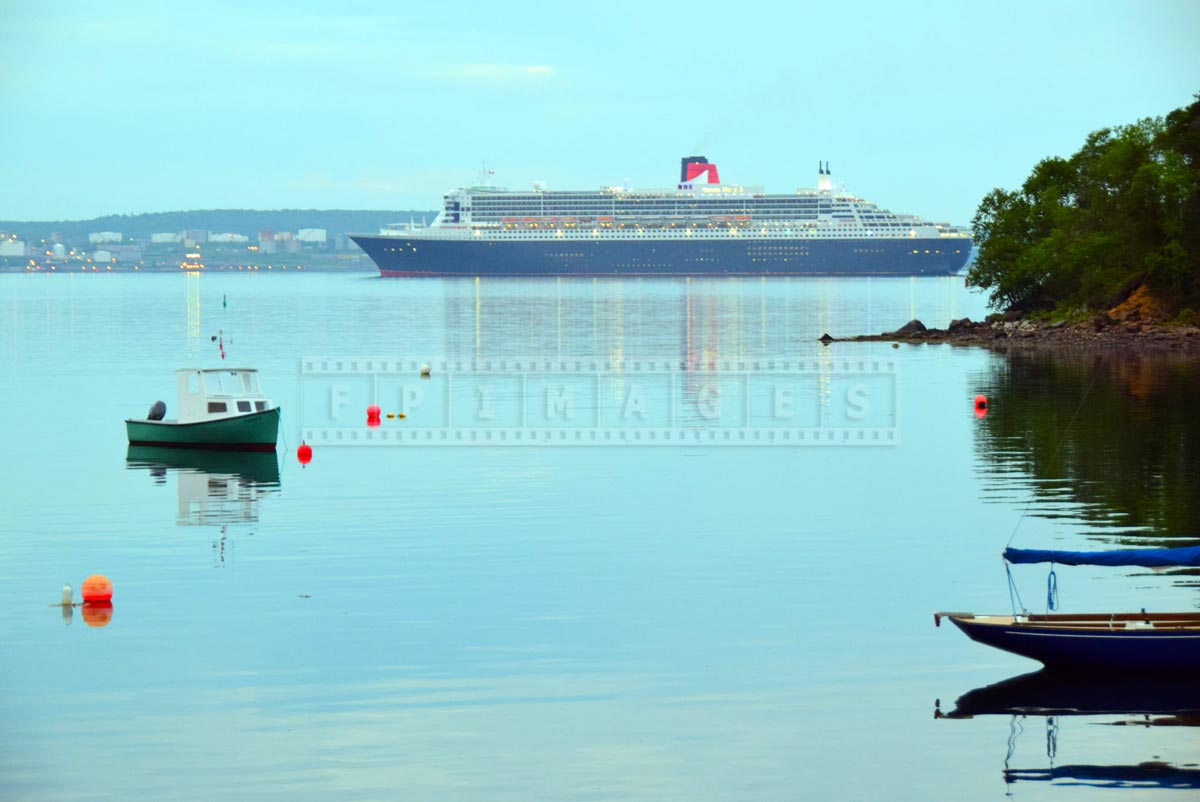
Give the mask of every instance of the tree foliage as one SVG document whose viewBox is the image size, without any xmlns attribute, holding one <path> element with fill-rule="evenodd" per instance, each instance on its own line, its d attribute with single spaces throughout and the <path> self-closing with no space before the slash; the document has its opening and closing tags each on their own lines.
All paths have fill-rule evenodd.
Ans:
<svg viewBox="0 0 1200 802">
<path fill-rule="evenodd" d="M 982 199 L 972 222 L 979 249 L 967 283 L 989 290 L 992 307 L 1030 309 L 1064 305 L 1105 308 L 1119 301 L 1122 294 L 1143 283 L 1178 307 L 1194 304 L 1200 293 L 1200 97 L 1196 101 L 1161 118 L 1150 118 L 1125 126 L 1090 133 L 1081 149 L 1068 159 L 1050 158 L 1040 161 L 1018 191 L 996 188 Z"/>
</svg>

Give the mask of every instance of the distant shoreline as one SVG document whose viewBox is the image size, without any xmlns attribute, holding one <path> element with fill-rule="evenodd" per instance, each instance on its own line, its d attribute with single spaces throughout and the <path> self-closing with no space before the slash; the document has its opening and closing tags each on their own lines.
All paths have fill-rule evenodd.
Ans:
<svg viewBox="0 0 1200 802">
<path fill-rule="evenodd" d="M 194 274 L 201 275 L 206 274 L 303 273 L 377 275 L 379 271 L 373 267 L 310 266 L 282 266 L 206 267 L 202 269 L 186 269 L 166 267 L 142 267 L 83 265 L 68 265 L 43 268 L 0 267 L 0 275 L 55 275 L 100 274 L 141 275 Z"/>
</svg>

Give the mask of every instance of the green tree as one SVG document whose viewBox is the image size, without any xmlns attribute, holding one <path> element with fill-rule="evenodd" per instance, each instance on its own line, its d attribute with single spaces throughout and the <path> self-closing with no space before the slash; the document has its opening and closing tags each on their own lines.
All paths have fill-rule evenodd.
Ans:
<svg viewBox="0 0 1200 802">
<path fill-rule="evenodd" d="M 1050 158 L 1040 162 L 1018 191 L 995 189 L 982 199 L 972 222 L 979 251 L 968 277 L 969 284 L 989 290 L 992 307 L 1030 309 L 1066 304 L 1099 309 L 1111 305 L 1136 286 L 1144 283 L 1178 307 L 1193 303 L 1200 292 L 1200 94 L 1197 101 L 1162 118 L 1145 119 L 1126 126 L 1093 132 L 1070 159 Z"/>
</svg>

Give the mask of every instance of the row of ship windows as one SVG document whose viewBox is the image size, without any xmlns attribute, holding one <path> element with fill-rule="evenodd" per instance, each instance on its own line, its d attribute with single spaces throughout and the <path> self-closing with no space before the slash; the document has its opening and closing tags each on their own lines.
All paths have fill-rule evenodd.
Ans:
<svg viewBox="0 0 1200 802">
<path fill-rule="evenodd" d="M 703 204 L 686 202 L 672 203 L 644 203 L 640 204 L 595 202 L 588 203 L 525 204 L 521 203 L 476 204 L 461 206 L 449 204 L 443 207 L 451 212 L 461 209 L 473 209 L 477 211 L 510 211 L 515 214 L 545 213 L 551 211 L 574 210 L 626 210 L 631 213 L 645 213 L 651 211 L 674 212 L 678 210 L 698 211 L 702 213 L 731 213 L 759 209 L 795 209 L 836 213 L 877 213 L 890 214 L 885 210 L 880 212 L 873 208 L 773 202 L 747 203 L 738 201 L 715 204 Z"/>
<path fill-rule="evenodd" d="M 751 256 L 751 261 L 768 261 L 772 259 L 777 260 L 785 254 L 792 256 L 811 256 L 810 252 L 805 248 L 801 248 L 781 246 L 776 247 L 766 246 L 751 247 L 747 250 L 747 254 Z M 582 258 L 586 255 L 581 252 L 549 252 L 544 256 L 554 258 Z M 406 250 L 416 253 L 418 248 L 409 245 L 405 247 L 386 248 L 386 251 L 396 253 Z M 721 260 L 715 257 L 695 257 L 686 261 L 716 262 Z M 885 253 L 885 249 L 854 249 L 854 253 Z M 941 255 L 940 249 L 925 249 L 923 254 L 930 254 Z M 914 248 L 910 255 L 919 255 L 922 251 Z M 955 250 L 954 254 L 961 254 L 961 250 Z M 789 261 L 786 257 L 782 261 Z"/>
<path fill-rule="evenodd" d="M 747 254 L 755 261 L 764 261 L 786 257 L 804 257 L 811 256 L 811 253 L 803 249 L 781 249 L 777 252 L 767 252 L 767 249 L 760 249 L 752 248 L 747 250 Z M 592 255 L 581 252 L 548 252 L 543 255 L 549 258 L 591 258 Z M 686 257 L 684 261 L 697 262 L 714 262 L 721 261 L 721 257 L 711 256 L 699 256 L 695 257 Z M 865 254 L 871 253 L 880 254 L 886 253 L 883 249 L 854 249 L 854 253 Z M 941 254 L 940 250 L 924 250 L 925 254 Z M 922 251 L 914 250 L 911 255 L 918 255 Z"/>
<path fill-rule="evenodd" d="M 642 216 L 716 216 L 774 214 L 782 213 L 800 216 L 831 215 L 839 217 L 862 217 L 866 219 L 911 219 L 911 215 L 902 217 L 887 213 L 855 214 L 850 211 L 806 208 L 764 207 L 751 208 L 733 207 L 722 209 L 703 209 L 674 207 L 630 209 L 621 207 L 554 207 L 531 210 L 527 208 L 502 209 L 486 208 L 463 209 L 463 213 L 471 213 L 477 216 L 509 216 L 513 217 L 532 216 L 604 216 L 619 215 Z M 447 210 L 446 214 L 457 214 L 458 210 Z"/>
<path fill-rule="evenodd" d="M 542 255 L 546 258 L 567 260 L 592 258 L 591 255 L 578 252 L 549 252 Z M 647 260 L 636 259 L 630 262 L 617 263 L 619 267 L 654 267 L 669 268 L 674 266 L 670 263 L 659 263 Z M 718 263 L 726 260 L 713 256 L 697 256 L 695 257 L 685 257 L 682 261 L 689 263 Z M 769 261 L 767 258 L 761 261 Z"/>
<path fill-rule="evenodd" d="M 498 241 L 525 240 L 534 240 L 549 241 L 545 232 L 540 233 L 536 232 L 526 233 L 519 231 L 497 231 L 487 234 L 488 238 Z M 655 239 L 688 239 L 694 237 L 687 231 L 655 230 L 643 232 Z M 818 240 L 841 238 L 866 239 L 862 231 L 822 231 Z M 779 236 L 781 238 L 789 236 L 791 232 L 770 232 L 750 231 L 739 236 L 740 239 L 753 240 L 759 237 Z M 573 233 L 572 239 L 600 238 L 600 231 L 582 231 Z M 604 234 L 620 233 L 626 235 L 634 234 L 634 231 L 605 229 Z M 906 236 L 889 236 L 888 240 L 897 240 L 910 239 Z M 696 242 L 714 238 L 702 237 L 695 238 Z M 605 242 L 614 238 L 610 236 L 605 236 Z M 734 237 L 720 237 L 725 241 Z M 628 237 L 632 241 L 637 237 Z M 392 251 L 398 250 L 392 247 Z"/>
<path fill-rule="evenodd" d="M 776 228 L 781 224 L 790 222 L 809 227 L 824 224 L 878 228 L 908 228 L 931 225 L 924 221 L 863 221 L 851 219 L 833 219 L 793 214 L 785 216 L 760 215 L 754 220 L 722 221 L 712 222 L 706 219 L 694 220 L 666 220 L 641 217 L 634 220 L 617 220 L 616 225 L 634 225 L 712 227 L 744 227 L 767 223 Z M 540 218 L 536 221 L 514 221 L 489 215 L 476 215 L 471 218 L 472 223 L 501 223 L 510 228 L 523 227 L 537 228 L 542 226 L 552 229 L 560 226 L 567 229 L 586 229 L 597 227 L 597 223 L 586 219 L 579 222 Z M 598 227 L 610 227 L 614 224 L 608 220 L 598 223 Z M 451 219 L 446 222 L 461 222 Z"/>
<path fill-rule="evenodd" d="M 685 190 L 641 191 L 615 192 L 603 190 L 585 191 L 511 191 L 489 192 L 453 192 L 442 195 L 445 200 L 463 199 L 482 200 L 491 202 L 518 199 L 529 201 L 544 201 L 611 199 L 632 201 L 641 200 L 669 200 L 684 197 L 698 200 L 711 201 L 726 200 L 732 197 L 754 200 L 769 198 L 781 198 L 841 203 L 858 201 L 865 202 L 860 198 L 845 193 L 836 195 L 825 192 L 769 193 L 761 192 L 698 192 Z"/>
<path fill-rule="evenodd" d="M 783 216 L 761 216 L 751 219 L 729 220 L 702 218 L 617 217 L 613 220 L 542 218 L 524 221 L 488 216 L 477 216 L 459 221 L 446 220 L 447 223 L 462 222 L 478 227 L 502 227 L 508 230 L 518 229 L 584 231 L 595 229 L 626 228 L 644 227 L 658 229 L 750 229 L 766 227 L 776 230 L 789 228 L 812 229 L 834 226 L 876 228 L 911 228 L 933 225 L 924 221 L 899 222 L 895 221 L 867 221 L 821 218 L 793 215 Z"/>
<path fill-rule="evenodd" d="M 684 196 L 626 197 L 603 195 L 559 196 L 529 195 L 510 195 L 496 197 L 476 196 L 466 199 L 444 198 L 444 203 L 473 203 L 477 205 L 505 205 L 517 204 L 525 206 L 554 205 L 573 203 L 642 204 L 682 203 L 710 205 L 738 203 L 743 204 L 777 203 L 821 205 L 848 208 L 852 206 L 874 206 L 864 200 L 852 201 L 800 196 L 724 197 L 698 198 Z"/>
<path fill-rule="evenodd" d="M 804 216 L 868 217 L 868 215 L 839 210 L 785 207 L 732 207 L 713 209 L 679 207 L 647 208 L 634 209 L 621 207 L 580 207 L 576 208 L 550 207 L 531 210 L 527 208 L 507 210 L 506 209 L 478 208 L 464 209 L 462 213 L 478 216 L 507 217 L 519 218 L 526 217 L 564 216 L 573 217 L 629 216 L 638 217 L 686 217 L 753 216 L 766 214 Z M 890 214 L 870 215 L 869 219 L 914 219 L 911 215 L 898 216 Z M 445 212 L 453 215 L 459 212 Z"/>
<path fill-rule="evenodd" d="M 762 256 L 772 256 L 776 258 L 784 253 L 795 256 L 806 256 L 811 255 L 806 248 L 801 248 L 782 246 L 775 247 L 767 246 L 751 246 L 747 253 Z M 387 248 L 387 252 L 397 253 L 405 251 L 417 252 L 417 248 L 412 246 Z M 884 249 L 855 249 L 854 253 L 885 253 Z M 580 256 L 584 254 L 550 253 L 546 256 L 564 257 L 574 255 Z M 932 250 L 926 249 L 924 254 L 941 254 L 940 248 Z M 911 255 L 919 255 L 921 250 L 915 249 L 911 251 Z M 960 254 L 961 250 L 955 250 L 954 254 Z"/>
<path fill-rule="evenodd" d="M 709 237 L 703 235 L 714 232 L 703 232 L 701 237 L 695 237 L 686 232 L 663 230 L 643 230 L 639 232 L 625 230 L 618 232 L 630 239 L 637 239 L 635 233 L 642 233 L 653 239 L 673 238 L 684 239 L 694 239 L 701 241 L 714 239 L 729 240 L 736 237 Z M 869 232 L 865 234 L 861 231 L 835 231 L 820 231 L 820 236 L 810 238 L 817 240 L 841 237 L 846 238 L 868 239 L 875 236 Z M 493 232 L 487 236 L 500 240 L 521 239 L 549 240 L 544 234 L 515 232 Z M 738 235 L 736 239 L 751 240 L 762 238 L 789 239 L 792 233 L 752 231 Z M 574 239 L 600 238 L 600 232 L 592 232 L 580 232 L 570 237 Z M 911 239 L 909 236 L 882 236 L 878 238 L 897 241 Z M 605 230 L 605 234 L 617 233 L 610 230 Z M 614 239 L 606 235 L 605 240 Z M 802 232 L 797 232 L 795 236 L 800 236 Z"/>
<path fill-rule="evenodd" d="M 527 209 L 518 210 L 490 209 L 467 209 L 462 211 L 480 220 L 499 220 L 505 217 L 608 217 L 617 216 L 640 217 L 683 217 L 778 216 L 803 217 L 832 216 L 850 220 L 856 217 L 863 220 L 913 220 L 912 216 L 898 216 L 891 214 L 870 214 L 856 215 L 826 210 L 772 208 L 746 209 L 568 209 L 557 208 L 553 209 L 539 209 L 533 214 Z M 456 216 L 458 211 L 446 211 L 446 215 Z"/>
<path fill-rule="evenodd" d="M 461 211 L 472 212 L 477 215 L 486 214 L 519 216 L 528 215 L 544 216 L 553 214 L 558 215 L 660 214 L 667 215 L 698 214 L 702 215 L 733 214 L 753 214 L 765 212 L 782 212 L 808 214 L 827 214 L 890 217 L 896 216 L 888 212 L 875 212 L 819 206 L 803 206 L 780 204 L 702 206 L 687 204 L 674 204 L 634 206 L 601 204 L 560 205 L 530 206 L 523 205 L 462 207 Z M 461 209 L 446 207 L 446 213 L 457 213 Z"/>
</svg>

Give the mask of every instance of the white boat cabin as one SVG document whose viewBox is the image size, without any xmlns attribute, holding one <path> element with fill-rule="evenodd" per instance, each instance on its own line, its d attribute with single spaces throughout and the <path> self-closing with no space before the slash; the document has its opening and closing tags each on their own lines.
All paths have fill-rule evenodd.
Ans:
<svg viewBox="0 0 1200 802">
<path fill-rule="evenodd" d="M 232 369 L 185 369 L 177 371 L 178 389 L 178 423 L 188 423 L 210 421 L 267 411 L 273 408 L 270 399 L 262 395 L 257 369 L 236 368 Z"/>
</svg>

